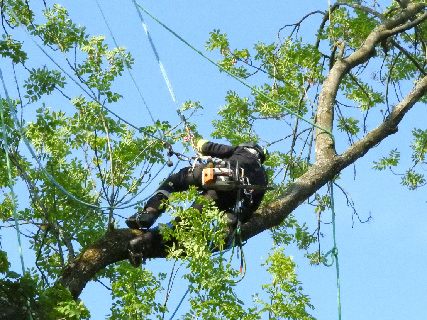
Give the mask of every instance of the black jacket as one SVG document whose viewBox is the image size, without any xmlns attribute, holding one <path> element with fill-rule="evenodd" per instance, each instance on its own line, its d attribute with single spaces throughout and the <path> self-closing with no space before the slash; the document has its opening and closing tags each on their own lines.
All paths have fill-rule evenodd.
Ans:
<svg viewBox="0 0 427 320">
<path fill-rule="evenodd" d="M 268 183 L 268 179 L 264 168 L 260 161 L 259 157 L 255 154 L 250 152 L 247 147 L 225 145 L 212 142 L 205 142 L 201 148 L 201 153 L 204 155 L 218 158 L 230 161 L 233 166 L 238 162 L 239 167 L 244 169 L 245 175 L 248 179 L 250 184 L 255 186 L 266 187 Z M 258 208 L 267 189 L 257 188 L 253 190 L 249 190 L 251 195 L 250 198 L 246 196 L 242 197 L 243 201 L 243 205 L 242 222 L 245 222 Z M 223 191 L 222 196 L 228 197 L 230 196 Z M 221 195 L 220 190 L 217 194 Z"/>
</svg>

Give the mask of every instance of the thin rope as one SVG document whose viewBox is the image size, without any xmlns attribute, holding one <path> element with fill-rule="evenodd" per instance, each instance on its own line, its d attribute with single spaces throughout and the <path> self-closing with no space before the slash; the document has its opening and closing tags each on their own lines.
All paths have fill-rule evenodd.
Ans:
<svg viewBox="0 0 427 320">
<path fill-rule="evenodd" d="M 331 207 L 332 215 L 333 237 L 333 248 L 327 252 L 323 258 L 322 259 L 323 264 L 328 267 L 332 267 L 335 258 L 336 271 L 337 275 L 337 292 L 338 308 L 338 312 L 339 320 L 341 320 L 341 312 L 340 289 L 340 285 L 339 268 L 338 253 L 338 249 L 336 243 L 336 226 L 335 219 L 334 200 L 333 187 L 333 183 L 331 180 L 330 184 L 331 192 Z M 327 258 L 330 254 L 331 258 L 331 262 L 327 262 Z"/>
<path fill-rule="evenodd" d="M 77 198 L 71 194 L 64 188 L 46 171 L 32 148 L 25 135 L 17 117 L 15 110 L 12 106 L 3 77 L 0 69 L 0 74 L 6 96 L 14 119 L 21 135 L 26 145 L 32 156 L 36 161 L 44 173 L 53 184 L 65 194 L 79 203 L 88 207 L 99 211 L 115 209 L 125 209 L 133 205 L 129 205 L 123 208 L 120 206 L 116 207 L 106 206 L 99 206 L 87 203 Z M 56 66 L 90 97 L 110 113 L 125 123 L 139 132 L 144 134 L 163 143 L 165 143 L 164 139 L 159 138 L 152 134 L 142 129 L 137 127 L 121 117 L 101 103 L 94 94 L 90 93 L 52 58 L 33 38 L 26 28 L 24 28 L 21 23 L 21 27 L 27 35 L 34 43 Z M 5 3 L 14 18 L 18 21 L 20 21 L 12 9 Z M 140 203 L 138 202 L 134 204 Z"/>
<path fill-rule="evenodd" d="M 5 82 L 3 76 L 1 68 L 0 69 L 0 77 L 6 97 L 10 110 L 12 116 L 14 120 L 17 125 L 18 130 L 23 140 L 32 156 L 40 167 L 43 172 L 55 186 L 68 196 L 79 203 L 93 209 L 98 210 L 116 208 L 114 207 L 102 207 L 92 204 L 87 203 L 77 198 L 71 194 L 56 181 L 46 170 L 43 166 L 41 162 L 38 158 L 31 146 L 23 131 L 22 127 L 19 123 L 16 112 L 11 102 Z"/>
<path fill-rule="evenodd" d="M 164 79 L 176 108 L 177 113 L 183 123 L 184 127 L 188 140 L 194 151 L 196 155 L 200 155 L 199 151 L 196 147 L 191 134 L 190 133 L 186 118 L 185 118 L 180 109 L 172 86 L 170 82 L 165 69 L 159 55 L 153 40 L 148 30 L 147 26 L 139 9 L 140 5 L 135 2 L 137 1 L 133 0 L 132 1 L 134 4 L 139 17 L 141 21 L 142 25 L 158 64 Z"/>
<path fill-rule="evenodd" d="M 6 156 L 7 169 L 8 173 L 9 187 L 11 191 L 11 198 L 13 210 L 13 214 L 17 236 L 19 251 L 21 265 L 22 271 L 22 276 L 26 275 L 25 274 L 25 267 L 23 255 L 22 246 L 19 227 L 17 209 L 17 204 L 15 200 L 15 195 L 13 187 L 13 181 L 12 177 L 10 161 L 9 156 L 9 150 L 7 136 L 3 107 L 3 100 L 0 94 L 0 109 L 2 130 L 3 134 L 3 138 L 5 146 L 4 148 Z M 32 318 L 30 300 L 26 300 L 29 308 L 29 315 L 31 320 Z M 1 69 L 0 72 L 1 75 Z"/>
<path fill-rule="evenodd" d="M 174 312 L 170 318 L 170 320 L 172 320 L 176 314 L 184 300 L 190 289 L 190 286 L 189 286 L 186 291 L 182 298 L 181 299 Z"/>
<path fill-rule="evenodd" d="M 126 63 L 124 63 L 125 67 L 126 68 L 135 87 L 147 111 L 155 127 L 156 127 L 160 137 L 164 136 L 163 135 L 163 134 L 158 127 L 152 113 L 145 100 L 138 85 L 137 84 L 130 69 Z M 100 5 L 98 1 L 99 0 L 95 0 L 96 3 L 102 16 L 104 21 L 111 36 L 116 47 L 119 48 L 119 46 L 110 27 L 108 22 Z M 125 59 L 125 57 L 123 53 L 119 50 L 120 54 L 121 54 L 123 59 Z"/>
<path fill-rule="evenodd" d="M 250 85 L 246 82 L 214 61 L 197 49 L 171 29 L 155 17 L 139 4 L 135 4 L 153 19 L 163 27 L 171 33 L 185 44 L 203 57 L 216 66 L 222 71 L 225 72 L 244 85 L 268 100 L 274 104 L 283 108 L 288 112 L 296 117 L 319 129 L 320 129 L 328 134 L 335 143 L 334 137 L 332 132 L 314 123 L 300 115 L 289 109 L 283 105 L 267 96 L 266 94 L 254 87 Z M 135 0 L 131 0 L 134 2 L 135 3 Z"/>
<path fill-rule="evenodd" d="M 162 139 L 160 139 L 152 134 L 134 125 L 128 121 L 121 117 L 103 104 L 101 103 L 94 93 L 87 90 L 76 80 L 65 70 L 61 66 L 61 65 L 54 60 L 43 48 L 43 47 L 34 40 L 32 36 L 25 27 L 24 28 L 21 23 L 21 27 L 30 39 L 48 58 L 53 63 L 84 92 L 91 98 L 100 105 L 108 112 L 113 115 L 118 119 L 131 127 L 136 130 L 162 142 L 166 142 Z M 19 22 L 19 18 L 15 14 L 12 8 L 9 7 L 7 3 L 3 3 L 10 11 L 15 20 Z"/>
<path fill-rule="evenodd" d="M 9 154 L 8 142 L 7 137 L 5 121 L 4 119 L 3 102 L 1 95 L 0 96 L 0 104 L 1 120 L 3 135 L 3 140 L 5 144 L 4 151 L 5 149 L 7 167 L 9 183 L 9 187 L 11 191 L 11 197 L 13 210 L 13 214 L 15 222 L 15 228 L 17 232 L 18 243 L 22 270 L 22 274 L 25 275 L 25 268 L 22 251 L 21 241 L 19 229 L 18 217 L 16 208 L 17 206 L 15 199 L 15 195 L 13 187 L 13 182 L 10 163 Z"/>
<path fill-rule="evenodd" d="M 143 27 L 149 41 L 151 47 L 161 71 L 163 76 L 166 83 L 172 99 L 178 110 L 179 110 L 179 108 L 174 91 L 171 84 L 169 80 L 165 69 L 160 59 L 158 52 L 150 34 L 143 18 L 143 17 L 138 8 L 138 6 L 135 0 L 132 0 L 136 8 Z"/>
</svg>

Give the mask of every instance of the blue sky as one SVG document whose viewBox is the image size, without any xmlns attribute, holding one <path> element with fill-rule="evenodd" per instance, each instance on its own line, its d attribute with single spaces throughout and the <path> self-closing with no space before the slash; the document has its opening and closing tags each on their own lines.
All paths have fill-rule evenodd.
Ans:
<svg viewBox="0 0 427 320">
<path fill-rule="evenodd" d="M 337 244 L 339 251 L 342 315 L 343 319 L 424 319 L 427 312 L 427 258 L 424 252 L 427 245 L 426 229 L 427 221 L 427 208 L 425 190 L 409 191 L 399 185 L 400 177 L 387 172 L 376 172 L 371 169 L 373 163 L 396 146 L 408 143 L 410 131 L 415 127 L 425 128 L 422 105 L 417 105 L 405 118 L 399 131 L 343 172 L 339 183 L 350 195 L 362 220 L 373 217 L 368 223 L 360 224 L 346 203 L 346 198 L 335 188 L 337 223 Z M 222 0 L 208 3 L 197 1 L 147 1 L 140 4 L 196 47 L 204 51 L 204 45 L 214 28 L 228 34 L 231 48 L 252 48 L 258 41 L 272 43 L 276 41 L 278 30 L 285 25 L 297 22 L 310 11 L 327 9 L 328 1 L 227 1 Z M 249 97 L 250 91 L 196 54 L 149 18 L 144 17 L 167 72 L 179 103 L 189 100 L 200 101 L 205 110 L 194 120 L 206 138 L 212 130 L 210 120 L 215 118 L 218 107 L 225 104 L 224 97 L 228 89 Z M 148 105 L 156 118 L 179 122 L 174 106 L 131 0 L 125 1 L 99 1 L 118 44 L 128 48 L 136 60 L 132 72 Z M 317 319 L 337 319 L 336 267 L 311 266 L 296 248 L 288 247 L 285 252 L 294 257 L 300 281 L 316 308 L 312 313 Z M 248 241 L 244 249 L 248 267 L 246 276 L 236 289 L 247 305 L 251 306 L 251 295 L 260 290 L 259 285 L 270 282 L 269 275 L 259 266 L 267 256 L 272 243 L 268 231 Z M 150 120 L 129 77 L 125 75 L 123 84 L 117 86 L 125 98 L 111 108 L 136 126 L 151 125 Z M 94 0 L 86 1 L 57 1 L 66 7 L 75 22 L 85 26 L 92 35 L 110 35 Z M 91 282 L 83 292 L 81 297 L 90 310 L 93 319 L 102 319 L 109 311 L 108 291 L 99 284 Z M 2 229 L 2 248 L 7 250 L 16 271 L 20 270 L 16 239 L 16 233 Z M 299 220 L 306 221 L 313 232 L 317 226 L 317 217 L 310 206 L 301 206 L 293 212 Z M 185 281 L 177 281 L 167 306 L 173 310 L 187 289 Z M 172 264 L 162 259 L 148 262 L 146 267 L 156 272 L 170 272 Z M 332 246 L 331 224 L 323 224 L 324 237 L 321 241 L 322 251 L 328 251 Z M 314 18 L 299 31 L 301 36 L 317 28 L 320 17 Z M 45 56 L 34 48 L 34 58 L 47 60 Z M 7 85 L 12 93 L 15 87 L 14 81 L 10 80 Z M 27 267 L 31 267 L 32 259 L 26 251 Z M 323 222 L 330 222 L 330 211 L 323 216 Z M 51 103 L 57 106 L 64 102 L 52 98 Z M 409 160 L 409 147 L 401 154 Z M 134 212 L 130 209 L 120 215 L 129 216 Z M 256 78 L 250 78 L 248 83 L 256 85 Z M 219 57 L 213 53 L 207 53 L 216 61 Z M 179 310 L 183 313 L 187 311 L 185 303 Z M 31 109 L 23 115 L 31 119 Z M 338 149 L 343 151 L 346 145 L 341 144 Z M 31 40 L 26 38 L 26 43 L 31 45 Z M 272 130 L 262 127 L 258 130 Z"/>
</svg>

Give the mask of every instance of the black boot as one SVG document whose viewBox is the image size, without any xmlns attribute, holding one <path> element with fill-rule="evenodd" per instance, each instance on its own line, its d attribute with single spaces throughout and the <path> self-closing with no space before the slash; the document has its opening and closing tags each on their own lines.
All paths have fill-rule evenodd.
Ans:
<svg viewBox="0 0 427 320">
<path fill-rule="evenodd" d="M 131 240 L 129 244 L 129 262 L 135 267 L 139 267 L 143 262 L 145 265 L 145 260 L 146 254 L 151 248 L 151 244 L 153 236 L 151 232 L 148 231 L 141 236 L 138 237 Z"/>
<path fill-rule="evenodd" d="M 149 210 L 146 209 L 135 214 L 126 219 L 125 223 L 126 223 L 129 228 L 134 229 L 149 229 L 155 222 L 159 216 L 160 215 L 158 211 L 152 208 L 147 209 Z"/>
</svg>

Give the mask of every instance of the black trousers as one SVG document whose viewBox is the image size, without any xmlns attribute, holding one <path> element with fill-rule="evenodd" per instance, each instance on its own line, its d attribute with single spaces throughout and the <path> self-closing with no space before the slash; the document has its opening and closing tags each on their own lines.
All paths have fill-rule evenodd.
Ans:
<svg viewBox="0 0 427 320">
<path fill-rule="evenodd" d="M 163 199 L 166 199 L 167 195 L 174 192 L 180 192 L 188 190 L 190 186 L 194 186 L 201 191 L 203 196 L 214 201 L 219 210 L 229 212 L 231 213 L 236 203 L 237 194 L 238 190 L 227 191 L 209 190 L 202 187 L 202 179 L 203 169 L 206 168 L 206 164 L 197 164 L 194 168 L 190 166 L 183 168 L 176 173 L 169 176 L 161 185 L 158 189 L 155 195 L 148 200 L 145 207 L 150 207 L 158 209 Z M 200 211 L 202 210 L 202 204 L 193 203 L 192 206 Z M 159 214 L 165 210 L 161 209 L 160 208 Z"/>
</svg>

